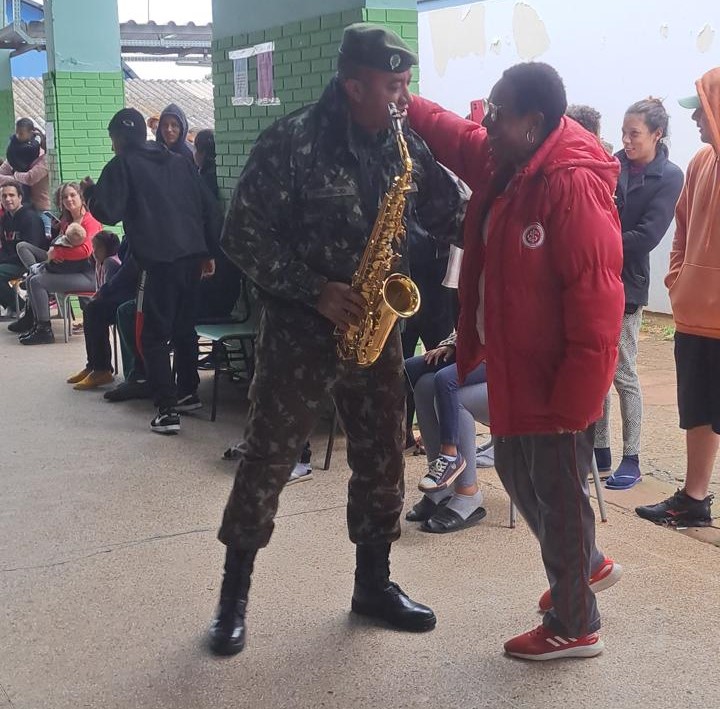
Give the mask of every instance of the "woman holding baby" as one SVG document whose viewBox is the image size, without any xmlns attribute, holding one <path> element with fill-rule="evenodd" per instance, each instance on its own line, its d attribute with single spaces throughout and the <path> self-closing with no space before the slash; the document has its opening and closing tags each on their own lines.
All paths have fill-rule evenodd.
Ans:
<svg viewBox="0 0 720 709">
<path fill-rule="evenodd" d="M 77 183 L 70 182 L 61 186 L 57 194 L 57 202 L 61 215 L 55 231 L 57 235 L 47 252 L 31 244 L 24 244 L 18 255 L 29 271 L 27 279 L 28 305 L 22 318 L 8 328 L 20 334 L 20 342 L 26 345 L 49 344 L 55 341 L 50 322 L 49 293 L 86 292 L 96 292 L 95 267 L 91 259 L 93 236 L 102 229 L 101 224 L 88 212 Z"/>
</svg>

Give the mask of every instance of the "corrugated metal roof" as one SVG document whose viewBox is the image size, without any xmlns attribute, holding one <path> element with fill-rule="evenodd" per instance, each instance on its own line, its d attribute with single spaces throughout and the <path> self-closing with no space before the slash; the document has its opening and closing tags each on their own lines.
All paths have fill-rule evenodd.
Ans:
<svg viewBox="0 0 720 709">
<path fill-rule="evenodd" d="M 158 114 L 170 103 L 175 103 L 183 109 L 187 116 L 190 129 L 195 131 L 214 127 L 213 88 L 212 82 L 208 80 L 161 80 L 125 79 L 126 106 L 138 109 L 146 118 Z M 13 90 L 16 118 L 29 117 L 41 128 L 45 128 L 45 114 L 43 88 L 43 80 L 34 78 L 14 78 L 13 83 Z"/>
</svg>

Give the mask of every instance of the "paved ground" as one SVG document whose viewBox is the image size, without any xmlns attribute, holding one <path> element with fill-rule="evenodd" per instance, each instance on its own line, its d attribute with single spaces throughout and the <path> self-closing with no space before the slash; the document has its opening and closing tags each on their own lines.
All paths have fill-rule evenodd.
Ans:
<svg viewBox="0 0 720 709">
<path fill-rule="evenodd" d="M 536 709 L 563 706 L 582 708 L 720 707 L 720 689 L 717 685 L 720 557 L 717 547 L 642 522 L 626 509 L 637 499 L 653 499 L 667 493 L 682 470 L 682 438 L 676 429 L 670 343 L 653 338 L 643 344 L 643 377 L 648 403 L 645 466 L 654 475 L 631 493 L 608 494 L 610 521 L 597 529 L 602 547 L 626 566 L 626 579 L 600 597 L 607 651 L 595 660 L 558 662 L 541 666 L 509 660 L 500 653 L 503 640 L 538 623 L 534 605 L 545 584 L 536 546 L 523 524 L 507 529 L 507 500 L 492 471 L 486 471 L 488 518 L 478 527 L 449 537 L 426 535 L 407 523 L 393 554 L 394 577 L 416 597 L 434 606 L 440 621 L 435 632 L 415 637 L 378 628 L 348 616 L 354 554 L 343 529 L 347 471 L 340 443 L 331 470 L 285 491 L 273 544 L 260 555 L 252 589 L 249 648 L 230 661 L 210 658 L 203 648 L 203 636 L 217 597 L 222 550 L 214 534 L 232 478 L 232 466 L 219 460 L 221 450 L 241 433 L 240 391 L 225 386 L 217 424 L 201 416 L 186 419 L 182 436 L 169 439 L 150 434 L 148 404 L 107 405 L 98 393 L 74 393 L 63 379 L 83 364 L 81 339 L 49 347 L 21 348 L 0 325 L 0 394 L 4 410 L 0 485 L 0 709 L 204 709 L 480 707 Z M 413 503 L 422 461 L 408 460 L 408 503 Z M 319 435 L 313 446 L 319 452 L 326 440 Z"/>
</svg>

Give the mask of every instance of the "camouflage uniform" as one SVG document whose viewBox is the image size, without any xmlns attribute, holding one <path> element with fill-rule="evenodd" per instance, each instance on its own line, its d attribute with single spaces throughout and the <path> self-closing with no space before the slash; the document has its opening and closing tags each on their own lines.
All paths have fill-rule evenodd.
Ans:
<svg viewBox="0 0 720 709">
<path fill-rule="evenodd" d="M 279 495 L 330 393 L 347 436 L 350 478 L 347 519 L 351 541 L 362 544 L 391 542 L 399 536 L 399 517 L 403 503 L 405 385 L 399 329 L 395 329 L 378 361 L 366 370 L 338 359 L 332 323 L 314 309 L 322 289 L 327 281 L 350 282 L 362 256 L 382 198 L 393 177 L 402 171 L 396 140 L 390 130 L 370 138 L 352 126 L 340 83 L 333 79 L 318 102 L 278 121 L 261 135 L 237 184 L 221 240 L 225 252 L 259 287 L 264 307 L 256 349 L 256 371 L 250 391 L 250 407 L 243 450 L 219 535 L 221 542 L 244 550 L 265 547 L 272 533 Z M 406 131 L 416 189 L 408 195 L 406 215 L 409 229 L 424 230 L 445 241 L 456 239 L 462 214 L 461 200 L 455 183 L 433 158 L 419 136 Z"/>
</svg>

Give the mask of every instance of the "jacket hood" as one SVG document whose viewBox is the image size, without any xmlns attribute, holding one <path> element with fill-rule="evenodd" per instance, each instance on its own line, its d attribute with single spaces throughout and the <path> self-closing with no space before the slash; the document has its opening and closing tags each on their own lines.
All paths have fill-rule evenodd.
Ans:
<svg viewBox="0 0 720 709">
<path fill-rule="evenodd" d="M 703 75 L 696 83 L 697 93 L 709 122 L 711 134 L 712 145 L 716 153 L 720 155 L 720 68 L 714 68 Z"/>
<path fill-rule="evenodd" d="M 155 141 L 146 141 L 145 143 L 135 147 L 128 151 L 135 155 L 138 155 L 145 159 L 156 162 L 162 162 L 171 159 L 169 151 L 165 146 Z"/>
<path fill-rule="evenodd" d="M 592 171 L 607 184 L 611 192 L 614 193 L 620 169 L 619 161 L 607 152 L 598 138 L 594 136 L 572 119 L 563 116 L 558 126 L 549 136 L 521 172 L 530 176 L 537 173 L 549 175 L 559 170 L 575 167 L 581 167 Z"/>
<path fill-rule="evenodd" d="M 164 109 L 160 115 L 156 137 L 156 141 L 162 145 L 166 145 L 171 151 L 183 154 L 189 149 L 186 145 L 188 130 L 188 122 L 186 116 L 181 108 L 175 104 L 171 103 Z M 167 146 L 160 130 L 160 126 L 165 116 L 171 116 L 177 119 L 181 127 L 181 133 L 176 143 L 171 147 Z"/>
</svg>

